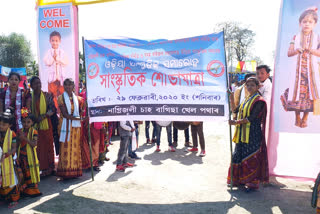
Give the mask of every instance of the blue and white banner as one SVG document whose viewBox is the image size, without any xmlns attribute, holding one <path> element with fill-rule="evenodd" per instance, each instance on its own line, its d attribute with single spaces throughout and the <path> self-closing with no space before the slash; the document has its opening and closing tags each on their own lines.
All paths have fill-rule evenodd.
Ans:
<svg viewBox="0 0 320 214">
<path fill-rule="evenodd" d="M 24 68 L 13 68 L 5 67 L 0 65 L 0 69 L 2 77 L 3 76 L 9 76 L 10 72 L 15 72 L 22 76 L 26 76 L 27 75 L 26 72 L 26 68 L 22 67 Z"/>
<path fill-rule="evenodd" d="M 91 122 L 134 120 L 179 121 L 211 121 L 219 118 L 227 119 L 228 115 L 227 102 L 227 84 L 225 59 L 224 40 L 223 32 L 219 33 L 176 40 L 159 40 L 151 42 L 133 39 L 125 39 L 121 38 L 89 40 L 84 41 L 89 114 Z"/>
</svg>

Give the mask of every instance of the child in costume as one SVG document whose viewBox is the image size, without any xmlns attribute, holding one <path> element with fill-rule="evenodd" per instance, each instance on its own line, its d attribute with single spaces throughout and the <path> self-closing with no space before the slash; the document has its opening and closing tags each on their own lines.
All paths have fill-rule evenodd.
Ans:
<svg viewBox="0 0 320 214">
<path fill-rule="evenodd" d="M 59 96 L 63 93 L 64 89 L 63 88 L 63 82 L 66 78 L 67 72 L 66 67 L 68 64 L 68 60 L 67 56 L 60 46 L 61 42 L 61 35 L 58 31 L 54 31 L 49 35 L 49 40 L 51 47 L 47 52 L 44 58 L 44 63 L 46 70 L 48 74 L 48 91 L 54 95 L 54 100 L 56 107 L 58 107 L 57 98 Z"/>
<path fill-rule="evenodd" d="M 28 110 L 26 107 L 21 110 L 23 130 L 18 135 L 19 140 L 18 155 L 20 166 L 21 167 L 24 179 L 21 185 L 21 192 L 24 196 L 35 197 L 42 195 L 38 188 L 38 183 L 40 182 L 39 161 L 38 162 L 36 147 L 37 147 L 38 133 L 32 126 L 34 122 L 34 118 L 32 114 Z"/>
<path fill-rule="evenodd" d="M 317 8 L 309 8 L 302 13 L 299 19 L 299 24 L 301 32 L 294 36 L 290 44 L 288 52 L 288 57 L 296 56 L 297 58 L 296 71 L 291 73 L 293 75 L 290 79 L 295 80 L 289 88 L 285 90 L 285 93 L 280 97 L 285 110 L 295 112 L 295 126 L 302 128 L 307 127 L 308 114 L 312 111 L 314 115 L 320 115 L 320 82 L 318 58 L 320 55 L 320 38 L 318 34 L 313 31 L 318 21 Z M 301 119 L 301 113 L 303 114 Z"/>
<path fill-rule="evenodd" d="M 16 152 L 16 135 L 10 128 L 14 123 L 15 120 L 10 111 L 11 110 L 6 110 L 6 112 L 0 114 L 0 146 L 2 151 L 2 155 L 0 158 L 1 165 L 2 183 L 0 187 L 0 200 L 9 202 L 8 208 L 12 208 L 17 205 L 20 198 L 18 177 L 16 173 L 17 169 L 17 165 L 15 160 L 16 158 L 15 154 Z"/>
</svg>

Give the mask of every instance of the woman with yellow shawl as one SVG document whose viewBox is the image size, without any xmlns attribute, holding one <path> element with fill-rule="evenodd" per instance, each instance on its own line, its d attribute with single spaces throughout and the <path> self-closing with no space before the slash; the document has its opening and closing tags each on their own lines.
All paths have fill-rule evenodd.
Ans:
<svg viewBox="0 0 320 214">
<path fill-rule="evenodd" d="M 243 186 L 248 191 L 259 188 L 259 182 L 269 182 L 268 162 L 265 138 L 265 125 L 267 110 L 266 102 L 263 99 L 258 90 L 259 88 L 259 81 L 254 77 L 249 77 L 246 82 L 246 87 L 249 94 L 243 102 L 237 107 L 234 104 L 233 93 L 230 97 L 231 107 L 234 113 L 237 113 L 237 120 L 230 120 L 228 124 L 236 126 L 233 142 L 237 143 L 232 157 L 233 161 L 231 164 L 233 165 L 233 185 L 238 187 Z M 229 168 L 228 178 L 227 183 L 231 184 L 231 171 Z"/>
<path fill-rule="evenodd" d="M 81 97 L 77 96 L 73 93 L 74 87 L 74 81 L 71 79 L 64 79 L 64 93 L 58 97 L 58 104 L 61 112 L 60 117 L 60 151 L 58 167 L 56 175 L 64 179 L 74 178 L 82 176 L 82 163 L 80 143 L 81 135 L 81 118 L 82 112 L 84 108 L 84 102 Z"/>
<path fill-rule="evenodd" d="M 34 119 L 33 115 L 29 112 L 27 108 L 21 108 L 22 121 L 23 129 L 19 132 L 18 136 L 19 142 L 18 153 L 19 163 L 22 170 L 23 175 L 24 179 L 21 185 L 21 193 L 26 196 L 32 197 L 36 197 L 42 195 L 38 188 L 38 184 L 40 181 L 39 162 L 37 156 L 37 151 L 36 151 L 38 136 L 38 132 L 32 127 Z"/>
<path fill-rule="evenodd" d="M 41 176 L 46 176 L 52 174 L 55 167 L 54 163 L 54 159 L 53 128 L 50 117 L 57 111 L 54 104 L 52 95 L 49 93 L 41 91 L 41 82 L 39 77 L 33 76 L 30 81 L 30 85 L 32 89 L 31 95 L 27 97 L 26 105 L 31 112 L 35 118 L 35 127 L 38 131 L 38 135 L 37 154 L 39 160 Z"/>
<path fill-rule="evenodd" d="M 11 208 L 17 205 L 20 198 L 19 179 L 18 175 L 16 173 L 16 169 L 17 165 L 14 158 L 16 151 L 16 134 L 9 128 L 14 124 L 15 120 L 11 114 L 9 109 L 4 113 L 0 113 L 0 146 L 3 152 L 0 158 L 1 166 L 2 183 L 0 186 L 0 199 L 10 202 L 8 208 Z"/>
</svg>

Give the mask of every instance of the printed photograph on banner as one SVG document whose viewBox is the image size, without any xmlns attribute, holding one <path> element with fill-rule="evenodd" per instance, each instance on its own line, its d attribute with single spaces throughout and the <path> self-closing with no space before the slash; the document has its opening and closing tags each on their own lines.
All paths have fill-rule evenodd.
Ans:
<svg viewBox="0 0 320 214">
<path fill-rule="evenodd" d="M 164 40 L 146 41 L 135 39 L 126 39 L 120 38 L 91 40 L 85 38 L 85 59 L 87 75 L 87 87 L 90 122 L 113 121 L 126 119 L 139 120 L 173 121 L 199 121 L 226 120 L 228 116 L 226 72 L 223 31 L 216 34 L 212 34 L 174 40 Z"/>
<path fill-rule="evenodd" d="M 284 132 L 307 133 L 320 133 L 320 72 L 319 68 L 320 56 L 320 38 L 319 9 L 320 5 L 319 1 L 314 0 L 308 1 L 290 0 L 284 0 L 283 4 L 278 42 L 275 72 L 275 122 L 275 131 Z"/>
<path fill-rule="evenodd" d="M 76 82 L 77 56 L 77 51 L 78 49 L 75 45 L 75 27 L 77 27 L 74 22 L 74 13 L 77 13 L 73 9 L 72 4 L 63 4 L 59 5 L 43 6 L 38 8 L 38 32 L 39 42 L 38 46 L 39 52 L 39 74 L 42 85 L 42 90 L 47 91 L 53 94 L 56 107 L 58 106 L 57 101 L 57 97 L 62 94 L 64 90 L 63 85 L 63 81 L 67 78 L 72 78 Z"/>
</svg>

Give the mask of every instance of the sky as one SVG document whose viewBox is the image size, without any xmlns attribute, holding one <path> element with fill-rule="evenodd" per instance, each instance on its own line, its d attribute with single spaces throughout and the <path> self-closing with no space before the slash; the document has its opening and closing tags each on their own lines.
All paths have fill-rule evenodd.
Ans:
<svg viewBox="0 0 320 214">
<path fill-rule="evenodd" d="M 176 39 L 209 34 L 214 32 L 214 29 L 217 23 L 228 21 L 237 21 L 247 26 L 256 33 L 253 49 L 253 54 L 260 57 L 264 62 L 273 68 L 274 64 L 274 54 L 276 47 L 278 28 L 278 24 L 281 0 L 270 0 L 266 1 L 248 0 L 225 0 L 221 1 L 211 0 L 121 0 L 113 2 L 79 6 L 79 36 L 87 38 L 98 37 L 104 38 L 118 36 L 128 37 L 145 40 L 162 39 Z M 37 16 L 34 0 L 1 0 L 0 11 L 0 35 L 8 35 L 13 32 L 24 34 L 28 40 L 30 40 L 33 54 L 37 59 Z"/>
</svg>

